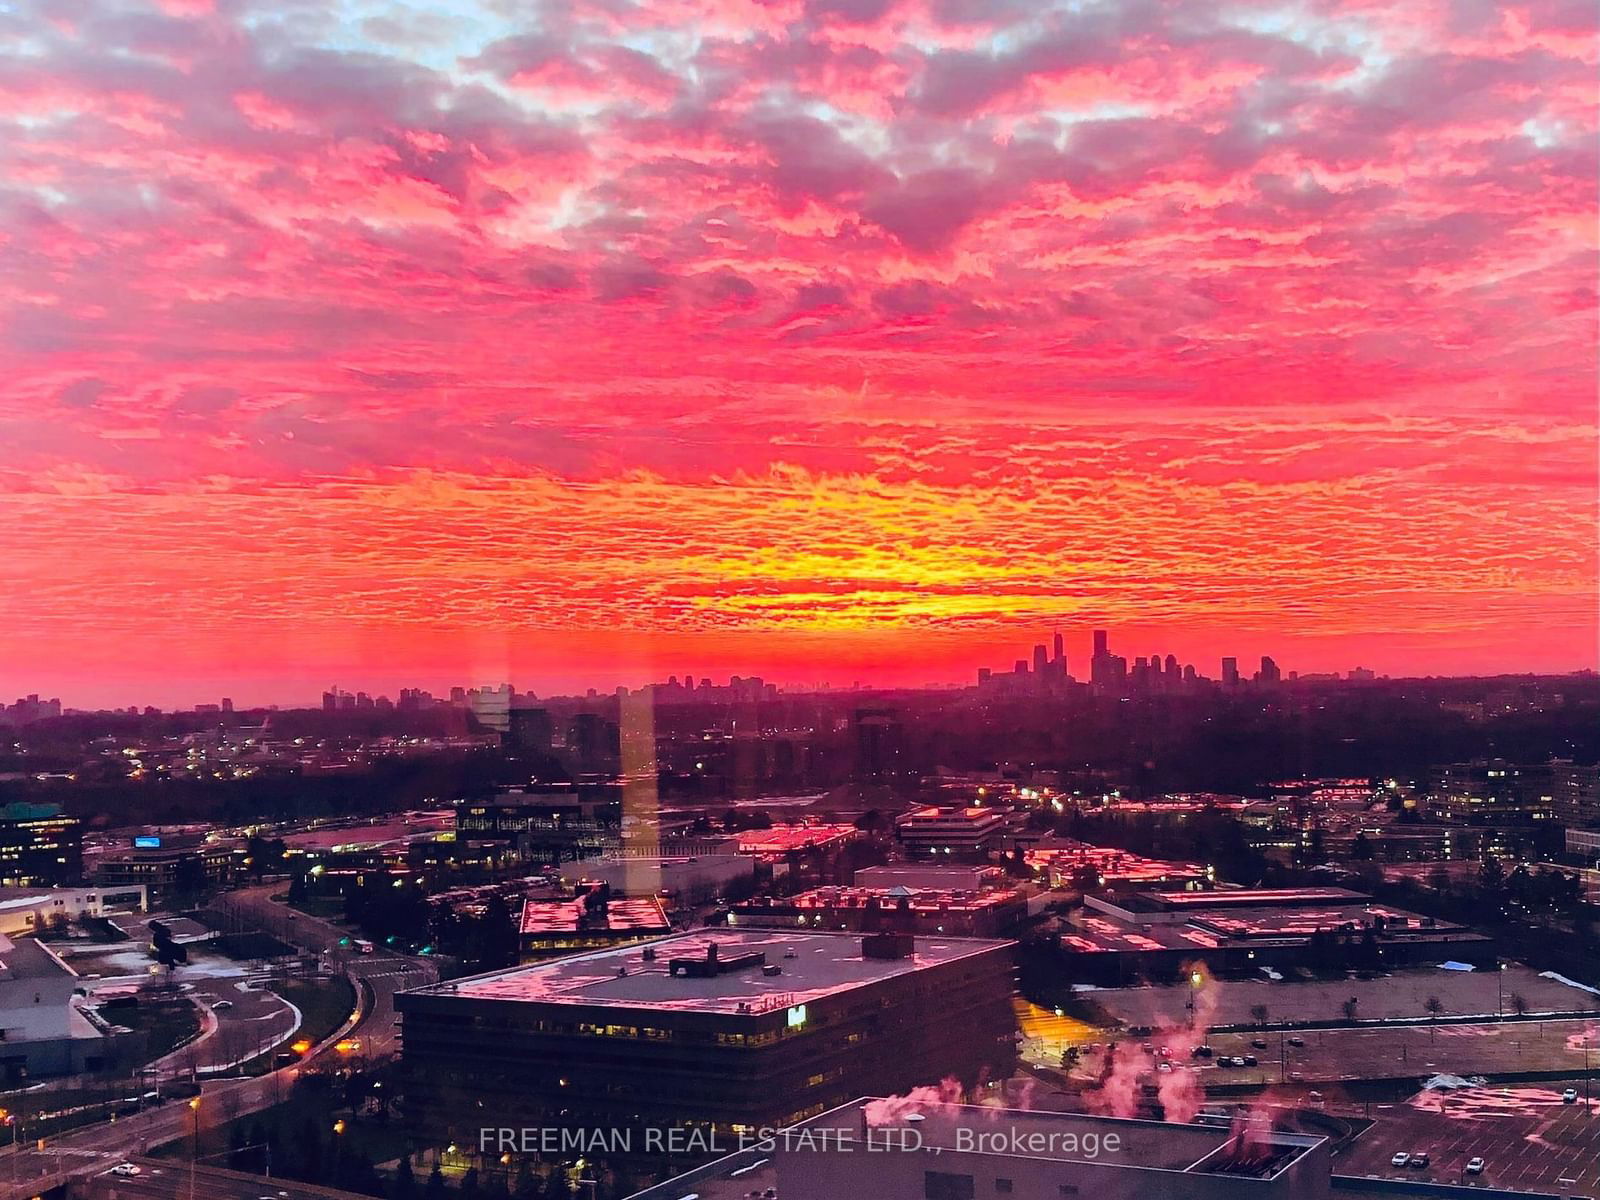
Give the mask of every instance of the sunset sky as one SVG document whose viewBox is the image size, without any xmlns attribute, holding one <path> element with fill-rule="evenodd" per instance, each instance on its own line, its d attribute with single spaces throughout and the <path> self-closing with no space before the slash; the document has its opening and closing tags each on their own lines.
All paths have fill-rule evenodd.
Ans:
<svg viewBox="0 0 1600 1200">
<path fill-rule="evenodd" d="M 328 684 L 378 691 L 508 679 L 537 692 L 733 671 L 792 682 L 965 680 L 1063 629 L 1080 673 L 1092 625 L 1128 655 L 1171 650 L 1215 676 L 1218 655 L 1272 653 L 1285 668 L 1444 674 L 1596 665 L 1597 48 L 1593 2 L 1052 3 L 1048 0 L 417 0 L 6 0 L 0 4 L 0 702 L 34 690 L 74 704 L 311 701 Z"/>
</svg>

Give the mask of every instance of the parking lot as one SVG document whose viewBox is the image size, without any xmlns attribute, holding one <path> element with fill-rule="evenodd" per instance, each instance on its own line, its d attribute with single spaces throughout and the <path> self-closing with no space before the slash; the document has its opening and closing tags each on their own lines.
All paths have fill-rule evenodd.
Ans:
<svg viewBox="0 0 1600 1200">
<path fill-rule="evenodd" d="M 1216 1052 L 1210 1059 L 1189 1059 L 1187 1036 L 1174 1040 L 1175 1061 L 1199 1071 L 1204 1085 L 1268 1085 L 1414 1077 L 1418 1079 L 1442 1073 L 1464 1076 L 1544 1072 L 1581 1074 L 1588 1066 L 1600 1070 L 1600 1019 L 1559 1020 L 1436 1026 L 1430 1023 L 1311 1031 L 1209 1034 L 1205 1042 Z M 1084 1055 L 1074 1075 L 1085 1080 L 1098 1076 L 1104 1052 Z M 1258 1065 L 1238 1068 L 1220 1066 L 1221 1056 L 1255 1056 Z M 1163 1042 L 1159 1035 L 1146 1039 L 1123 1039 L 1132 1044 Z"/>
<path fill-rule="evenodd" d="M 1600 1019 L 1559 1020 L 1459 1025 L 1414 1024 L 1281 1033 L 1208 1035 L 1208 1043 L 1220 1054 L 1257 1056 L 1259 1067 L 1222 1071 L 1228 1082 L 1251 1083 L 1307 1082 L 1418 1076 L 1445 1073 L 1460 1075 L 1499 1075 L 1532 1072 L 1583 1072 L 1587 1039 L 1589 1065 L 1600 1067 Z M 1266 1049 L 1252 1047 L 1253 1041 L 1266 1041 Z M 1305 1044 L 1299 1048 L 1289 1043 L 1296 1036 Z"/>
<path fill-rule="evenodd" d="M 1518 996 L 1529 1012 L 1594 1010 L 1600 999 L 1590 993 L 1544 977 L 1524 965 L 1512 963 L 1502 971 L 1448 971 L 1437 968 L 1404 969 L 1370 979 L 1355 978 L 1273 982 L 1265 980 L 1208 980 L 1199 1000 L 1209 1026 L 1255 1024 L 1257 1005 L 1266 1010 L 1268 1023 L 1344 1020 L 1346 1003 L 1354 999 L 1356 1017 L 1367 1020 L 1428 1017 L 1428 999 L 1438 998 L 1444 1015 L 1484 1015 L 1516 1012 Z M 1184 1019 L 1191 996 L 1188 984 L 1100 990 L 1087 995 L 1106 1012 L 1132 1026 L 1158 1027 Z"/>
<path fill-rule="evenodd" d="M 1471 1088 L 1445 1092 L 1422 1092 L 1401 1104 L 1373 1107 L 1373 1124 L 1334 1160 L 1339 1174 L 1480 1185 L 1582 1196 L 1600 1196 L 1600 1081 L 1589 1081 L 1594 1100 L 1585 1107 L 1583 1080 Z M 1428 1168 L 1394 1167 L 1390 1161 L 1397 1151 L 1425 1151 L 1431 1159 Z M 1468 1176 L 1465 1167 L 1474 1157 L 1485 1160 L 1483 1173 Z M 1562 1091 L 1569 1086 L 1577 1090 L 1579 1099 L 1573 1103 L 1562 1102 Z"/>
</svg>

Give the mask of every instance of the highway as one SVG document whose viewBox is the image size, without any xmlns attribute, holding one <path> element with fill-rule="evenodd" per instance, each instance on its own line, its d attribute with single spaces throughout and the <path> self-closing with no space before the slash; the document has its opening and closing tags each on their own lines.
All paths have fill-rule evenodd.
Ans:
<svg viewBox="0 0 1600 1200">
<path fill-rule="evenodd" d="M 188 1200 L 191 1195 L 209 1200 L 341 1200 L 355 1195 L 322 1186 L 249 1174 L 201 1164 L 191 1169 L 189 1165 L 170 1161 L 138 1158 L 132 1160 L 140 1172 L 131 1176 L 119 1175 L 107 1168 L 74 1187 L 75 1196 L 81 1192 L 85 1200 Z"/>
<path fill-rule="evenodd" d="M 338 942 L 348 934 L 337 926 L 308 915 L 292 913 L 269 897 L 284 886 L 276 883 L 237 891 L 221 899 L 258 920 L 264 929 L 308 951 L 320 952 L 356 984 L 360 1006 L 355 1022 L 334 1033 L 299 1062 L 256 1078 L 207 1080 L 195 1102 L 174 1100 L 136 1115 L 101 1122 L 49 1139 L 44 1146 L 26 1140 L 0 1151 L 0 1200 L 25 1200 L 70 1179 L 94 1176 L 157 1145 L 212 1128 L 284 1100 L 303 1066 L 335 1053 L 334 1044 L 350 1038 L 361 1042 L 359 1053 L 370 1061 L 388 1056 L 398 1046 L 396 993 L 436 981 L 438 973 L 432 963 L 385 953 L 363 955 L 340 948 Z"/>
</svg>

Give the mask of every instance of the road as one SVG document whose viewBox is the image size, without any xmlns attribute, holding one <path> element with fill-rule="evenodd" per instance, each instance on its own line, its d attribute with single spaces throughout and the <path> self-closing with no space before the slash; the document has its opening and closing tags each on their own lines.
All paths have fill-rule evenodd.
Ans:
<svg viewBox="0 0 1600 1200">
<path fill-rule="evenodd" d="M 113 1173 L 109 1168 L 89 1178 L 81 1189 L 85 1200 L 189 1200 L 190 1194 L 210 1200 L 342 1200 L 355 1195 L 316 1185 L 255 1175 L 202 1164 L 191 1170 L 189 1165 L 143 1158 L 130 1160 L 140 1169 L 138 1175 L 126 1176 Z"/>
<path fill-rule="evenodd" d="M 351 1032 L 362 1040 L 362 1053 L 372 1059 L 386 1057 L 398 1049 L 397 1009 L 393 997 L 400 991 L 438 981 L 436 966 L 429 961 L 380 951 L 365 955 L 338 943 L 350 935 L 338 925 L 292 909 L 270 897 L 286 890 L 282 882 L 238 890 L 225 897 L 221 906 L 240 912 L 266 931 L 306 950 L 318 951 L 330 965 L 358 980 L 369 1002 L 359 1029 Z"/>
<path fill-rule="evenodd" d="M 388 1056 L 397 1046 L 395 993 L 436 981 L 437 972 L 432 963 L 384 953 L 365 955 L 344 951 L 337 944 L 346 933 L 333 924 L 302 914 L 290 914 L 270 897 L 282 884 L 245 889 L 226 898 L 250 915 L 260 914 L 263 928 L 305 949 L 325 952 L 334 967 L 352 977 L 362 1003 L 355 1023 L 333 1034 L 298 1063 L 255 1078 L 204 1081 L 198 1103 L 175 1100 L 133 1116 L 102 1122 L 50 1139 L 42 1148 L 21 1131 L 21 1143 L 0 1152 L 0 1200 L 25 1200 L 66 1180 L 96 1175 L 118 1162 L 141 1154 L 151 1147 L 202 1131 L 283 1101 L 303 1066 L 339 1052 L 334 1045 L 351 1038 L 361 1043 L 360 1053 L 370 1060 Z"/>
</svg>

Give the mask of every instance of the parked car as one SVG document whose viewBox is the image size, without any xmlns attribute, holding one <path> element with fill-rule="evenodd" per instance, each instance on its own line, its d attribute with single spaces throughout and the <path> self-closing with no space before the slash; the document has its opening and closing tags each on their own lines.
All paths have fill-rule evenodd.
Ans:
<svg viewBox="0 0 1600 1200">
<path fill-rule="evenodd" d="M 1425 1152 L 1411 1152 L 1407 1166 L 1420 1169 L 1428 1167 L 1430 1163 L 1430 1156 Z"/>
<path fill-rule="evenodd" d="M 1252 1048 L 1259 1050 L 1264 1050 L 1268 1048 L 1268 1044 L 1266 1040 L 1262 1038 L 1257 1038 L 1252 1040 L 1250 1044 Z"/>
<path fill-rule="evenodd" d="M 1236 1061 L 1237 1065 L 1248 1067 L 1254 1067 L 1258 1065 L 1258 1058 L 1254 1055 L 1246 1055 Z"/>
<path fill-rule="evenodd" d="M 1301 1048 L 1305 1046 L 1304 1039 L 1298 1036 L 1292 1036 L 1287 1039 L 1287 1044 L 1292 1047 Z"/>
<path fill-rule="evenodd" d="M 1578 1091 L 1574 1088 L 1567 1088 L 1562 1094 L 1562 1101 L 1565 1103 L 1575 1103 L 1578 1097 Z"/>
<path fill-rule="evenodd" d="M 136 1164 L 129 1162 L 123 1162 L 113 1167 L 110 1173 L 115 1175 L 127 1177 L 136 1176 L 141 1173 L 141 1168 Z"/>
<path fill-rule="evenodd" d="M 1483 1173 L 1486 1167 L 1486 1161 L 1481 1157 L 1474 1157 L 1467 1162 L 1465 1169 L 1466 1173 L 1470 1175 L 1478 1175 Z"/>
<path fill-rule="evenodd" d="M 1196 1045 L 1191 1052 L 1192 1057 L 1201 1058 L 1211 1058 L 1214 1053 L 1213 1048 L 1208 1045 Z"/>
<path fill-rule="evenodd" d="M 215 1002 L 211 1005 L 212 1009 L 218 1011 L 230 1010 L 234 1006 L 232 1001 L 226 999 L 222 999 Z"/>
<path fill-rule="evenodd" d="M 1411 1157 L 1409 1152 L 1401 1152 L 1394 1153 L 1391 1159 L 1391 1165 L 1395 1167 L 1404 1167 L 1408 1165 Z"/>
</svg>

